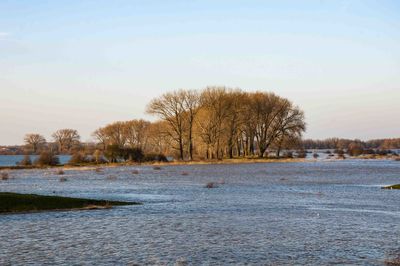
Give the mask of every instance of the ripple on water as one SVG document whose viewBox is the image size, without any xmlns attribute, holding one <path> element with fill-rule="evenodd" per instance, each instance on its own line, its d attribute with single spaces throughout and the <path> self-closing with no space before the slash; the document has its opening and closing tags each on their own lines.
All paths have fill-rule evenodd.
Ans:
<svg viewBox="0 0 400 266">
<path fill-rule="evenodd" d="M 59 182 L 59 177 L 53 170 L 24 170 L 11 172 L 13 178 L 0 183 L 0 191 L 81 196 L 114 200 L 141 201 L 146 204 L 138 206 L 122 206 L 107 210 L 38 213 L 0 216 L 0 264 L 22 265 L 31 263 L 42 264 L 96 264 L 103 265 L 126 264 L 235 264 L 327 264 L 331 263 L 348 264 L 383 264 L 384 260 L 400 247 L 400 191 L 385 191 L 380 189 L 381 184 L 398 183 L 400 164 L 395 162 L 355 161 L 340 162 L 287 163 L 220 165 L 163 166 L 162 170 L 154 170 L 151 166 L 104 168 L 100 173 L 93 170 L 65 170 L 66 182 Z M 203 188 L 209 182 L 218 182 L 224 180 L 216 189 Z M 116 176 L 113 180 L 106 179 L 109 175 Z"/>
</svg>

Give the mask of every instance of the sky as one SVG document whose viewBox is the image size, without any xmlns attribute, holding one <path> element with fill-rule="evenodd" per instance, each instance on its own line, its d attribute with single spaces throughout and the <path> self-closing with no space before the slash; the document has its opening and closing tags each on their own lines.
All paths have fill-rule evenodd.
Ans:
<svg viewBox="0 0 400 266">
<path fill-rule="evenodd" d="M 141 118 L 156 119 L 144 113 L 149 100 L 166 92 L 178 89 L 201 89 L 207 86 L 226 86 L 251 91 L 270 91 L 287 98 L 304 110 L 307 124 L 306 138 L 324 139 L 330 137 L 358 138 L 363 140 L 390 137 L 400 137 L 400 1 L 339 1 L 291 1 L 217 0 L 189 1 L 183 0 L 71 1 L 0 0 L 0 145 L 22 144 L 25 133 L 41 133 L 50 141 L 52 132 L 62 128 L 78 129 L 83 141 L 92 140 L 91 133 L 99 127 L 111 122 Z"/>
</svg>

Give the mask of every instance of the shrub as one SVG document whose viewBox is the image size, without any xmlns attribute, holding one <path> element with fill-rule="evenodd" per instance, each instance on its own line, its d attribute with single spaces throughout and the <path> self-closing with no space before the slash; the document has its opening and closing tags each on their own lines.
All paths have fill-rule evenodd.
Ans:
<svg viewBox="0 0 400 266">
<path fill-rule="evenodd" d="M 153 169 L 156 170 L 160 170 L 163 169 L 159 166 L 154 166 Z"/>
<path fill-rule="evenodd" d="M 143 160 L 144 156 L 143 151 L 139 148 L 122 148 L 117 145 L 108 145 L 104 154 L 108 161 L 112 163 L 122 161 L 120 160 L 129 161 L 141 162 Z"/>
<path fill-rule="evenodd" d="M 362 146 L 361 145 L 352 143 L 352 144 L 349 145 L 347 152 L 350 156 L 358 156 L 363 154 L 364 152 L 364 150 Z"/>
<path fill-rule="evenodd" d="M 104 155 L 110 163 L 118 162 L 118 161 L 122 156 L 121 148 L 117 145 L 108 145 L 105 151 Z"/>
<path fill-rule="evenodd" d="M 165 155 L 161 154 L 151 153 L 144 155 L 144 161 L 150 162 L 154 161 L 152 162 L 168 162 L 168 160 Z"/>
<path fill-rule="evenodd" d="M 142 149 L 138 148 L 124 148 L 123 151 L 123 158 L 125 161 L 130 160 L 128 161 L 140 162 L 142 161 L 144 157 L 145 157 L 143 152 Z"/>
<path fill-rule="evenodd" d="M 343 156 L 345 152 L 344 151 L 343 149 L 337 149 L 333 152 L 339 155 L 337 156 Z"/>
<path fill-rule="evenodd" d="M 79 152 L 77 152 L 73 154 L 68 162 L 68 164 L 73 165 L 77 165 L 90 162 L 89 161 L 88 159 L 83 153 Z"/>
<path fill-rule="evenodd" d="M 306 158 L 307 154 L 306 151 L 302 150 L 298 151 L 297 152 L 298 155 L 296 156 L 299 158 Z"/>
<path fill-rule="evenodd" d="M 313 158 L 315 158 L 315 159 L 319 157 L 319 154 L 317 153 L 313 153 Z"/>
<path fill-rule="evenodd" d="M 1 178 L 1 180 L 8 180 L 9 178 L 9 174 L 6 172 L 1 172 L 0 176 Z"/>
<path fill-rule="evenodd" d="M 376 154 L 377 153 L 379 155 L 383 155 L 384 156 L 388 154 L 388 151 L 386 150 L 377 150 Z"/>
<path fill-rule="evenodd" d="M 54 166 L 59 164 L 59 158 L 51 152 L 46 151 L 42 151 L 39 156 L 35 161 L 35 165 L 44 166 Z"/>
<path fill-rule="evenodd" d="M 66 179 L 68 178 L 62 177 L 58 180 L 61 182 L 64 182 L 68 180 Z"/>
<path fill-rule="evenodd" d="M 99 150 L 97 150 L 93 153 L 92 158 L 93 162 L 97 164 L 106 163 L 107 161 L 104 157 L 103 153 Z"/>
<path fill-rule="evenodd" d="M 63 170 L 64 169 L 60 169 L 57 171 L 57 175 L 64 175 L 65 174 Z"/>
<path fill-rule="evenodd" d="M 216 183 L 214 182 L 208 182 L 205 186 L 205 188 L 209 188 L 209 189 L 213 188 L 217 188 L 218 187 Z"/>
<path fill-rule="evenodd" d="M 23 159 L 19 162 L 18 161 L 17 165 L 24 166 L 28 166 L 32 165 L 32 163 L 31 159 L 29 155 L 25 155 Z"/>
<path fill-rule="evenodd" d="M 283 155 L 284 158 L 293 158 L 293 152 L 289 151 L 287 153 L 286 151 Z"/>
<path fill-rule="evenodd" d="M 132 170 L 132 174 L 139 174 L 139 171 L 135 169 L 136 170 Z"/>
</svg>

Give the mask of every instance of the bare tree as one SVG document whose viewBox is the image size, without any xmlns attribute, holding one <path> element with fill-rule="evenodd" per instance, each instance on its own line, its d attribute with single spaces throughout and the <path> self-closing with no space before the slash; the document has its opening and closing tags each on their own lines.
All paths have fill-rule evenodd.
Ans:
<svg viewBox="0 0 400 266">
<path fill-rule="evenodd" d="M 170 126 L 170 125 L 167 121 L 162 120 L 158 121 L 157 121 L 150 124 L 147 131 L 148 139 L 148 145 L 146 151 L 163 154 L 168 155 L 166 154 L 171 154 L 171 147 L 173 140 L 170 136 L 169 132 L 171 131 Z"/>
<path fill-rule="evenodd" d="M 279 129 L 279 125 L 277 122 L 279 115 L 291 104 L 287 100 L 280 97 L 272 93 L 258 92 L 252 95 L 252 106 L 256 120 L 255 135 L 257 141 L 258 147 L 259 157 L 263 158 L 265 152 L 268 148 L 278 136 Z"/>
<path fill-rule="evenodd" d="M 149 122 L 142 119 L 138 120 L 133 120 L 125 122 L 123 129 L 123 133 L 128 144 L 133 148 L 140 148 L 141 150 L 145 150 L 147 143 L 148 138 L 147 133 L 148 129 L 150 125 L 150 122 Z"/>
<path fill-rule="evenodd" d="M 226 120 L 226 126 L 227 132 L 226 136 L 227 140 L 226 140 L 229 158 L 233 158 L 233 149 L 236 144 L 238 150 L 238 154 L 240 153 L 239 149 L 239 145 L 237 145 L 237 140 L 241 132 L 243 122 L 247 119 L 241 115 L 243 111 L 243 105 L 244 93 L 239 90 L 230 91 L 226 97 L 226 101 L 228 110 Z"/>
<path fill-rule="evenodd" d="M 57 144 L 58 145 L 59 153 L 66 152 L 70 151 L 74 144 L 78 144 L 80 139 L 80 137 L 77 131 L 78 130 L 70 129 L 60 129 L 53 133 L 52 136 L 54 140 Z"/>
<path fill-rule="evenodd" d="M 278 116 L 276 121 L 278 130 L 277 129 L 276 140 L 278 148 L 277 152 L 277 156 L 279 156 L 280 151 L 283 144 L 286 144 L 287 147 L 291 143 L 294 145 L 298 143 L 302 135 L 306 128 L 306 125 L 304 119 L 304 112 L 297 107 L 293 107 L 292 103 L 286 100 L 286 108 L 282 110 Z"/>
<path fill-rule="evenodd" d="M 107 133 L 105 129 L 106 128 L 100 128 L 96 130 L 92 133 L 92 135 L 101 145 L 101 149 L 104 151 L 106 149 L 108 142 L 108 138 Z"/>
<path fill-rule="evenodd" d="M 185 90 L 187 91 L 182 91 L 183 97 L 182 96 L 183 103 L 183 107 L 186 113 L 185 118 L 186 116 L 187 124 L 187 132 L 188 130 L 187 136 L 188 148 L 189 156 L 189 160 L 193 160 L 193 129 L 196 116 L 199 109 L 200 97 L 198 92 L 193 90 Z"/>
<path fill-rule="evenodd" d="M 230 111 L 227 102 L 227 89 L 224 87 L 209 87 L 203 91 L 200 98 L 201 106 L 200 113 L 201 113 L 200 117 L 197 121 L 197 126 L 202 140 L 206 143 L 207 149 L 207 158 L 213 158 L 215 157 L 219 159 L 222 158 L 222 136 L 224 132 L 225 128 L 225 122 L 229 112 Z"/>
<path fill-rule="evenodd" d="M 170 93 L 166 93 L 159 97 L 151 101 L 147 108 L 147 113 L 154 114 L 158 116 L 165 121 L 170 125 L 171 131 L 168 132 L 171 138 L 176 142 L 178 146 L 173 148 L 178 149 L 180 159 L 183 160 L 184 158 L 184 141 L 186 124 L 185 123 L 185 109 L 183 105 L 184 99 L 184 91 L 180 90 L 181 91 L 175 91 Z"/>
<path fill-rule="evenodd" d="M 127 140 L 126 139 L 126 135 L 124 134 L 125 122 L 119 121 L 106 125 L 103 129 L 105 135 L 107 140 L 107 145 L 116 145 L 121 148 L 125 146 Z"/>
<path fill-rule="evenodd" d="M 26 134 L 24 138 L 24 143 L 25 141 L 26 145 L 30 147 L 33 153 L 36 153 L 40 147 L 46 143 L 46 140 L 42 135 L 34 133 L 29 133 L 31 134 Z"/>
</svg>

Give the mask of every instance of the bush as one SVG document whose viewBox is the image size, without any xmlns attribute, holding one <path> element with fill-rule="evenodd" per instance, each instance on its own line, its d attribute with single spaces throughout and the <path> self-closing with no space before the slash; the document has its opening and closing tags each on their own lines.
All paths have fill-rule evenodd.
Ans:
<svg viewBox="0 0 400 266">
<path fill-rule="evenodd" d="M 106 163 L 107 161 L 104 157 L 103 153 L 99 150 L 98 150 L 94 151 L 94 152 L 92 156 L 92 161 L 97 164 Z"/>
<path fill-rule="evenodd" d="M 121 148 L 117 145 L 108 145 L 104 153 L 104 155 L 110 163 L 118 162 L 118 161 L 122 156 Z"/>
<path fill-rule="evenodd" d="M 299 158 L 306 158 L 307 154 L 306 151 L 302 150 L 298 151 L 297 152 L 298 155 L 296 156 Z"/>
<path fill-rule="evenodd" d="M 117 145 L 109 145 L 106 150 L 104 154 L 108 161 L 112 163 L 114 162 L 118 162 L 122 160 L 127 161 L 131 161 L 140 162 L 143 160 L 144 156 L 143 151 L 139 148 L 122 148 Z"/>
<path fill-rule="evenodd" d="M 382 156 L 388 155 L 388 151 L 386 150 L 377 150 L 376 154 L 377 153 L 379 155 L 384 155 Z"/>
<path fill-rule="evenodd" d="M 80 164 L 87 163 L 89 162 L 88 158 L 83 154 L 81 152 L 77 152 L 73 154 L 68 162 L 68 164 L 72 165 L 76 165 Z"/>
<path fill-rule="evenodd" d="M 165 155 L 161 154 L 151 153 L 144 155 L 144 161 L 151 162 L 168 162 L 168 160 Z"/>
<path fill-rule="evenodd" d="M 29 155 L 25 155 L 23 159 L 19 162 L 18 161 L 17 165 L 24 166 L 31 166 L 32 164 L 32 163 L 31 159 Z"/>
<path fill-rule="evenodd" d="M 125 161 L 130 160 L 128 161 L 140 162 L 142 161 L 145 156 L 144 157 L 143 151 L 139 148 L 124 148 L 123 151 L 123 158 Z"/>
<path fill-rule="evenodd" d="M 347 151 L 347 153 L 351 156 L 358 156 L 363 154 L 364 152 L 364 150 L 362 146 L 355 144 L 351 145 L 349 145 L 349 147 Z"/>
<path fill-rule="evenodd" d="M 54 166 L 60 164 L 59 158 L 55 155 L 53 153 L 46 151 L 42 151 L 39 156 L 35 161 L 35 165 L 44 166 Z"/>
<path fill-rule="evenodd" d="M 209 188 L 209 189 L 213 188 L 217 188 L 218 187 L 216 183 L 214 182 L 208 182 L 205 186 L 205 188 Z"/>
<path fill-rule="evenodd" d="M 283 156 L 285 158 L 293 158 L 293 153 L 294 152 L 288 151 L 284 153 Z"/>
<path fill-rule="evenodd" d="M 337 156 L 344 156 L 344 152 L 345 153 L 343 149 L 337 149 L 333 152 L 339 155 Z"/>
<path fill-rule="evenodd" d="M 0 176 L 1 178 L 1 180 L 8 180 L 9 178 L 9 174 L 6 172 L 1 172 Z"/>
<path fill-rule="evenodd" d="M 319 154 L 317 153 L 313 153 L 313 158 L 315 158 L 315 159 L 319 157 Z"/>
<path fill-rule="evenodd" d="M 56 174 L 59 175 L 63 175 L 66 173 L 62 170 L 64 169 L 59 169 Z"/>
</svg>

